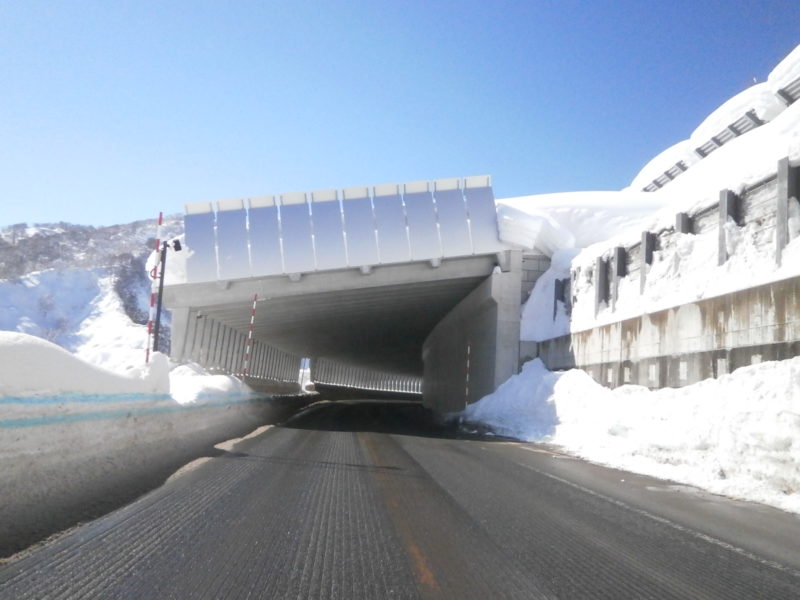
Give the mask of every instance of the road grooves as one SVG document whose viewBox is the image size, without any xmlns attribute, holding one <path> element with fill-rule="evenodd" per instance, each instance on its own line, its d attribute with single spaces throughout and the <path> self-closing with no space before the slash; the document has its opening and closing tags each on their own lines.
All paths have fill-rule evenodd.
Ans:
<svg viewBox="0 0 800 600">
<path fill-rule="evenodd" d="M 716 542 L 686 525 L 658 516 L 669 491 L 648 492 L 651 482 L 636 493 L 634 504 L 614 498 L 618 474 L 578 461 L 556 461 L 548 452 L 521 452 L 518 446 L 486 440 L 448 438 L 418 406 L 383 403 L 360 405 L 345 403 L 323 404 L 288 423 L 241 442 L 132 503 L 0 567 L 0 600 L 84 599 L 286 599 L 325 598 L 349 600 L 400 599 L 590 598 L 599 600 L 703 598 L 733 600 L 800 598 L 800 578 L 794 568 Z M 781 527 L 794 527 L 794 520 L 776 518 Z"/>
</svg>

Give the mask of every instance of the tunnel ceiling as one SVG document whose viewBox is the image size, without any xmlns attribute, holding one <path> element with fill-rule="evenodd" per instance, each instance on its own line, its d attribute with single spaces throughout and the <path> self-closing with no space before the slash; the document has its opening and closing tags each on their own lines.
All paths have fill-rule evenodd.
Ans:
<svg viewBox="0 0 800 600">
<path fill-rule="evenodd" d="M 254 333 L 255 338 L 284 350 L 305 356 L 327 358 L 358 366 L 412 375 L 422 375 L 421 347 L 426 337 L 440 320 L 457 304 L 485 279 L 486 274 L 475 276 L 382 286 L 364 289 L 351 289 L 263 299 L 257 305 Z M 202 308 L 202 313 L 243 331 L 248 329 L 251 305 L 244 303 Z"/>
</svg>

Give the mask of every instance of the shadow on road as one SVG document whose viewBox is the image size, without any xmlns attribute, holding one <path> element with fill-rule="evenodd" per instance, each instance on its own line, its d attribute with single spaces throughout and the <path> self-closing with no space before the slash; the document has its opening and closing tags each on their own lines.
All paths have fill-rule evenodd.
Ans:
<svg viewBox="0 0 800 600">
<path fill-rule="evenodd" d="M 307 408 L 283 423 L 280 427 L 309 430 L 359 432 L 369 432 L 427 437 L 458 439 L 472 439 L 486 441 L 509 441 L 504 437 L 464 431 L 455 419 L 448 419 L 416 402 L 383 400 L 365 400 L 363 401 L 349 401 L 319 402 Z"/>
</svg>

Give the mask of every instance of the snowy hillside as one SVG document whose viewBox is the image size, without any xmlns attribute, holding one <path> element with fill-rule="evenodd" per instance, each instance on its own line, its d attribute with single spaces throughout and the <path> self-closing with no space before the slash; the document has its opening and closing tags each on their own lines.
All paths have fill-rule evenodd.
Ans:
<svg viewBox="0 0 800 600">
<path fill-rule="evenodd" d="M 156 231 L 155 220 L 99 228 L 63 223 L 31 226 L 18 224 L 0 230 L 0 330 L 27 333 L 55 343 L 90 363 L 122 374 L 143 363 L 148 313 L 150 284 L 145 265 L 153 247 Z M 181 217 L 166 218 L 163 236 L 173 237 L 182 231 Z"/>
</svg>

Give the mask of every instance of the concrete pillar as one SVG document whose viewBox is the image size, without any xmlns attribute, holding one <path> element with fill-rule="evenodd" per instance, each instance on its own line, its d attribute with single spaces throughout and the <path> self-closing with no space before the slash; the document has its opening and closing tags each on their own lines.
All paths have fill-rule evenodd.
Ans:
<svg viewBox="0 0 800 600">
<path fill-rule="evenodd" d="M 720 191 L 719 202 L 719 227 L 718 264 L 721 265 L 727 261 L 728 257 L 726 240 L 725 226 L 731 218 L 737 225 L 741 224 L 741 212 L 739 206 L 739 198 L 731 191 L 726 189 Z"/>
<path fill-rule="evenodd" d="M 783 250 L 790 240 L 788 227 L 789 207 L 791 202 L 798 202 L 798 190 L 799 186 L 798 177 L 799 169 L 790 165 L 788 158 L 784 158 L 778 162 L 777 177 L 776 220 L 776 240 L 775 259 L 777 265 L 781 265 Z"/>
<path fill-rule="evenodd" d="M 603 303 L 608 303 L 609 299 L 609 286 L 607 265 L 607 261 L 601 257 L 597 257 L 595 264 L 595 315 L 597 315 Z"/>
<path fill-rule="evenodd" d="M 691 220 L 690 216 L 686 213 L 677 213 L 676 217 L 676 221 L 675 228 L 676 233 L 684 233 L 686 234 L 691 233 Z"/>
<path fill-rule="evenodd" d="M 220 341 L 222 328 L 222 324 L 217 321 L 213 321 L 208 344 L 209 353 L 208 356 L 208 368 L 213 369 L 219 367 Z"/>
<path fill-rule="evenodd" d="M 558 301 L 565 302 L 565 289 L 566 279 L 556 279 L 554 283 L 553 315 L 553 320 L 555 320 L 557 315 L 557 305 Z"/>
<path fill-rule="evenodd" d="M 493 273 L 468 295 L 439 322 L 424 342 L 422 352 L 424 375 L 422 387 L 424 405 L 440 412 L 461 411 L 465 406 L 494 391 L 502 383 L 518 371 L 520 318 L 519 299 L 521 287 L 521 252 L 515 251 L 511 253 L 508 272 Z M 469 389 L 466 388 L 466 350 L 470 347 Z"/>
<path fill-rule="evenodd" d="M 198 358 L 198 362 L 202 367 L 207 365 L 208 350 L 207 347 L 210 329 L 212 322 L 207 316 L 202 319 L 202 333 L 200 340 Z"/>
<path fill-rule="evenodd" d="M 612 309 L 614 309 L 618 298 L 619 290 L 619 281 L 627 275 L 627 250 L 623 247 L 619 246 L 614 248 L 613 255 L 613 277 L 612 296 L 611 300 L 612 304 Z"/>
<path fill-rule="evenodd" d="M 173 361 L 179 363 L 185 362 L 186 358 L 191 349 L 187 347 L 189 341 L 194 333 L 196 319 L 190 317 L 190 310 L 187 308 L 172 309 L 172 316 L 170 342 L 170 356 Z"/>
<path fill-rule="evenodd" d="M 642 233 L 641 244 L 640 284 L 640 293 L 643 293 L 646 285 L 647 273 L 650 265 L 652 265 L 657 237 L 654 233 L 646 231 Z"/>
</svg>

